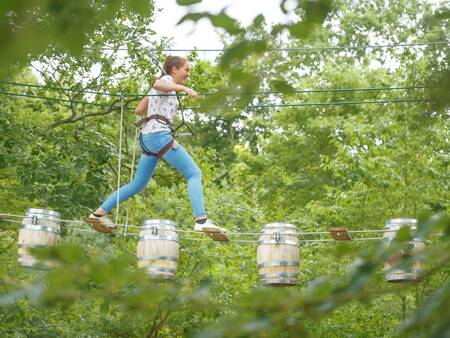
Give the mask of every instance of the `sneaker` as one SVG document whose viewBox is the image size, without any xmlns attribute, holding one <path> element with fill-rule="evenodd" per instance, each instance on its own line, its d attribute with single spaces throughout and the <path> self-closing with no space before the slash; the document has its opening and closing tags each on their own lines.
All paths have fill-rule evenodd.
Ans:
<svg viewBox="0 0 450 338">
<path fill-rule="evenodd" d="M 206 233 L 209 237 L 215 241 L 227 241 L 229 240 L 226 229 L 219 227 L 214 224 L 209 220 L 205 220 L 207 221 L 202 224 L 198 223 L 195 224 L 194 229 L 196 231 L 200 231 Z"/>
<path fill-rule="evenodd" d="M 205 223 L 201 224 L 200 223 L 196 223 L 194 227 L 194 231 L 206 232 L 207 233 L 221 232 L 226 233 L 226 229 L 219 227 L 214 224 L 208 219 L 207 219 Z M 206 231 L 203 230 L 205 229 Z"/>
<path fill-rule="evenodd" d="M 106 215 L 100 216 L 93 213 L 91 213 L 87 219 L 84 220 L 91 224 L 92 226 L 96 231 L 106 233 L 112 233 L 112 232 L 116 227 L 116 226 Z"/>
</svg>

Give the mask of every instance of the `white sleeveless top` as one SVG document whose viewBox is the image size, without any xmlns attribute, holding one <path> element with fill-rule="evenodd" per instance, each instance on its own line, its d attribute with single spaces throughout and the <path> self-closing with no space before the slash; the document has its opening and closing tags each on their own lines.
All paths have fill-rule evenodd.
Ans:
<svg viewBox="0 0 450 338">
<path fill-rule="evenodd" d="M 148 102 L 147 117 L 156 114 L 161 115 L 165 117 L 173 123 L 173 119 L 175 114 L 178 107 L 178 101 L 175 94 L 175 91 L 166 92 L 158 91 L 152 87 L 147 95 L 148 95 Z M 147 121 L 142 130 L 142 134 L 146 134 L 153 133 L 161 131 L 170 131 L 170 128 L 154 119 Z M 173 78 L 169 75 L 165 75 L 159 79 L 168 83 L 172 84 L 174 83 Z"/>
</svg>

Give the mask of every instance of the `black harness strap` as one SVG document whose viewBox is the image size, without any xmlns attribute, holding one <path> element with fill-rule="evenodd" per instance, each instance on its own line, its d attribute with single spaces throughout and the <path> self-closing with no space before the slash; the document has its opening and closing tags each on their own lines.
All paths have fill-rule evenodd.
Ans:
<svg viewBox="0 0 450 338">
<path fill-rule="evenodd" d="M 140 134 L 139 139 L 139 140 L 142 150 L 143 153 L 148 156 L 154 156 L 158 158 L 159 159 L 164 156 L 165 153 L 171 149 L 175 141 L 175 138 L 173 138 L 157 153 L 150 151 L 146 148 L 142 140 L 142 134 Z"/>
<path fill-rule="evenodd" d="M 145 123 L 153 119 L 157 120 L 158 122 L 168 126 L 172 129 L 172 124 L 169 119 L 168 120 L 165 116 L 157 114 L 152 114 L 154 115 L 151 115 L 142 119 L 135 123 L 135 126 L 138 127 L 142 126 Z"/>
</svg>

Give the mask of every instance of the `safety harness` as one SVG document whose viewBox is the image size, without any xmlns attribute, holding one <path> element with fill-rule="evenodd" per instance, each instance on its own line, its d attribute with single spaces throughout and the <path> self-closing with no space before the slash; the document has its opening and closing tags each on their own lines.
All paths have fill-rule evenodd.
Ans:
<svg viewBox="0 0 450 338">
<path fill-rule="evenodd" d="M 169 119 L 168 120 L 165 116 L 157 114 L 153 114 L 140 120 L 137 122 L 135 124 L 136 127 L 141 127 L 143 124 L 148 122 L 153 119 L 157 120 L 158 122 L 166 125 L 170 127 L 171 131 L 173 130 L 172 125 L 172 124 Z"/>
<path fill-rule="evenodd" d="M 154 156 L 158 158 L 158 159 L 162 157 L 163 157 L 164 154 L 172 148 L 175 142 L 175 138 L 173 136 L 172 139 L 157 153 L 155 153 L 147 149 L 143 142 L 142 138 L 142 134 L 140 134 L 139 139 L 140 145 L 144 154 L 148 156 Z"/>
<path fill-rule="evenodd" d="M 175 130 L 172 125 L 171 121 L 164 116 L 158 114 L 154 114 L 149 116 L 142 119 L 135 123 L 136 127 L 140 127 L 144 124 L 153 119 L 164 125 L 168 126 L 171 132 L 172 138 L 157 154 L 147 149 L 143 142 L 142 137 L 142 133 L 139 134 L 139 140 L 143 153 L 148 156 L 154 156 L 158 158 L 158 159 L 162 157 L 168 151 L 172 148 L 175 142 Z"/>
</svg>

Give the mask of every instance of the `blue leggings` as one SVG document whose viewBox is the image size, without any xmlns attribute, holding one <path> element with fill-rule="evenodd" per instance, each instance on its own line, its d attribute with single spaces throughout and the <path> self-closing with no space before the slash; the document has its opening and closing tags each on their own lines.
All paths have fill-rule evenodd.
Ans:
<svg viewBox="0 0 450 338">
<path fill-rule="evenodd" d="M 163 157 L 167 162 L 178 170 L 187 179 L 188 193 L 193 211 L 195 217 L 199 217 L 206 216 L 204 205 L 204 199 L 202 185 L 202 175 L 199 168 L 192 158 L 182 146 L 178 144 L 176 149 L 171 148 Z M 117 205 L 117 193 L 119 196 L 119 203 L 124 201 L 144 189 L 152 176 L 158 162 L 158 158 L 154 156 L 150 156 L 142 154 L 139 161 L 136 173 L 132 181 L 109 196 L 107 200 L 100 207 L 107 213 Z M 172 136 L 169 132 L 163 131 L 142 135 L 141 141 L 146 149 L 156 153 L 166 145 L 171 140 Z"/>
</svg>

